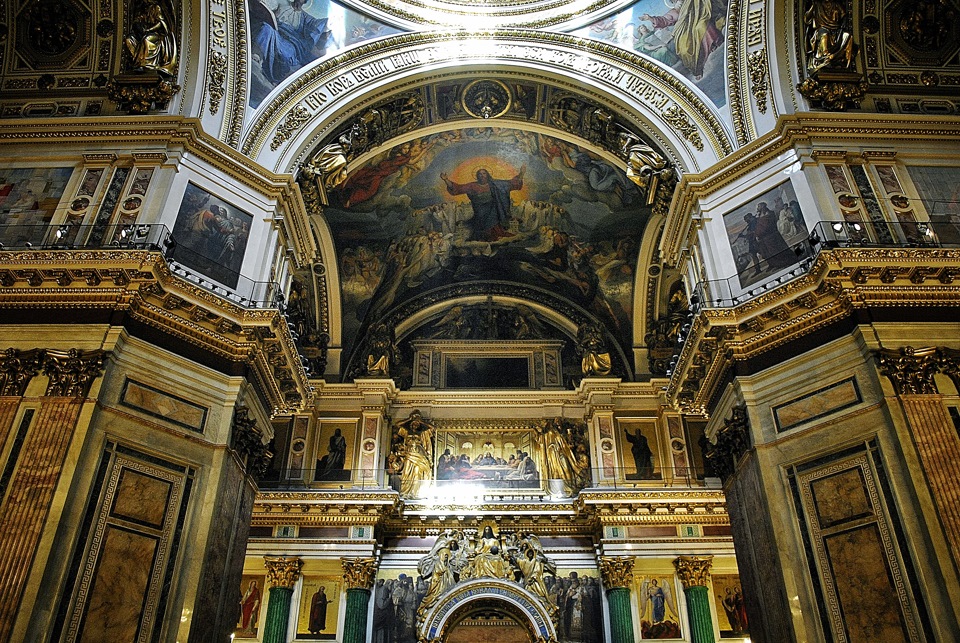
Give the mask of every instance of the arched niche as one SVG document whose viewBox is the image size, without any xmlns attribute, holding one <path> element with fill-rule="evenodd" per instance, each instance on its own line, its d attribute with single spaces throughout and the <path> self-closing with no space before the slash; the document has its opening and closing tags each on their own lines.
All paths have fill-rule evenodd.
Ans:
<svg viewBox="0 0 960 643">
<path fill-rule="evenodd" d="M 524 619 L 534 635 L 534 640 L 556 640 L 556 628 L 546 608 L 537 597 L 520 586 L 514 583 L 486 578 L 472 580 L 458 585 L 444 596 L 425 614 L 420 626 L 419 639 L 429 641 L 439 641 L 448 627 L 458 621 L 468 607 L 475 604 L 497 602 L 504 604 L 506 610 L 515 617 Z"/>
<path fill-rule="evenodd" d="M 639 130 L 685 172 L 698 172 L 733 151 L 731 136 L 707 98 L 674 72 L 650 60 L 609 45 L 570 36 L 535 31 L 507 30 L 466 35 L 443 32 L 396 36 L 359 47 L 308 68 L 279 88 L 262 104 L 243 137 L 240 150 L 265 167 L 281 172 L 294 172 L 309 151 L 350 118 L 390 94 L 411 89 L 449 74 L 502 74 L 542 82 L 547 81 L 590 92 L 600 100 L 630 115 Z"/>
</svg>

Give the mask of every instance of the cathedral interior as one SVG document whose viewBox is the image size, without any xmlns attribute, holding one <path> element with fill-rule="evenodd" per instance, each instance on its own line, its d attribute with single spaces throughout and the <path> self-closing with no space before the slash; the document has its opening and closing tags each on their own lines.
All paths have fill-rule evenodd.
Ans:
<svg viewBox="0 0 960 643">
<path fill-rule="evenodd" d="M 0 642 L 113 642 L 632 643 L 644 640 L 843 643 L 954 642 L 960 632 L 960 0 L 55 0 L 0 1 Z"/>
</svg>

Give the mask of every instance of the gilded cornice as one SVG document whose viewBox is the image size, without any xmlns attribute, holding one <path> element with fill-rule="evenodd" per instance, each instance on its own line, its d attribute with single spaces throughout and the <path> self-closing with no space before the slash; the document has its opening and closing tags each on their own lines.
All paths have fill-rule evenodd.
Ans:
<svg viewBox="0 0 960 643">
<path fill-rule="evenodd" d="M 691 214 L 697 211 L 699 202 L 719 190 L 739 181 L 765 164 L 772 162 L 789 150 L 821 143 L 846 146 L 856 149 L 868 144 L 887 144 L 897 140 L 928 141 L 960 141 L 960 121 L 953 118 L 880 114 L 859 115 L 846 113 L 839 114 L 809 113 L 805 114 L 782 115 L 773 130 L 737 150 L 706 170 L 696 174 L 685 174 L 680 178 L 672 206 L 664 228 L 661 252 L 666 265 L 676 265 L 686 241 L 694 225 Z"/>
<path fill-rule="evenodd" d="M 821 250 L 807 274 L 735 307 L 725 308 L 705 308 L 695 318 L 666 393 L 675 406 L 691 412 L 703 412 L 733 363 L 747 361 L 851 316 L 857 311 L 878 308 L 959 308 L 960 301 L 960 249 L 934 248 L 839 248 Z"/>
<path fill-rule="evenodd" d="M 604 62 L 646 81 L 652 81 L 668 97 L 661 111 L 661 119 L 666 127 L 671 108 L 689 118 L 697 128 L 696 135 L 702 134 L 707 145 L 719 156 L 729 155 L 733 147 L 721 121 L 709 106 L 679 77 L 641 56 L 612 45 L 569 35 L 522 29 L 498 29 L 500 30 L 469 32 L 463 31 L 402 34 L 357 47 L 303 72 L 262 109 L 241 147 L 242 152 L 255 157 L 267 146 L 277 128 L 293 110 L 308 103 L 300 103 L 312 93 L 319 90 L 337 75 L 375 59 L 382 59 L 406 50 L 415 51 L 417 47 L 433 45 L 447 48 L 467 39 L 487 40 L 507 46 L 509 42 L 542 47 L 551 46 L 562 52 L 574 55 L 592 54 Z M 311 118 L 328 120 L 334 116 L 320 107 Z M 335 116 L 344 117 L 341 110 Z M 697 143 L 688 137 L 695 148 Z M 513 60 L 503 56 L 504 61 Z"/>
<path fill-rule="evenodd" d="M 277 309 L 246 309 L 173 275 L 160 252 L 143 250 L 76 250 L 72 251 L 44 251 L 0 252 L 0 308 L 35 309 L 99 309 L 120 312 L 179 339 L 200 347 L 228 361 L 251 364 L 260 386 L 274 412 L 288 411 L 312 403 L 312 397 L 303 367 L 286 323 Z"/>
<path fill-rule="evenodd" d="M 11 156 L 19 155 L 23 145 L 82 146 L 125 145 L 140 148 L 135 154 L 144 155 L 143 147 L 164 147 L 164 158 L 185 152 L 207 163 L 219 173 L 276 201 L 280 210 L 287 214 L 275 222 L 299 264 L 310 263 L 318 253 L 307 219 L 306 209 L 292 175 L 273 173 L 226 144 L 203 131 L 200 119 L 151 115 L 148 119 L 124 119 L 106 120 L 87 118 L 52 121 L 48 119 L 25 119 L 13 121 L 0 121 L 0 150 Z"/>
</svg>

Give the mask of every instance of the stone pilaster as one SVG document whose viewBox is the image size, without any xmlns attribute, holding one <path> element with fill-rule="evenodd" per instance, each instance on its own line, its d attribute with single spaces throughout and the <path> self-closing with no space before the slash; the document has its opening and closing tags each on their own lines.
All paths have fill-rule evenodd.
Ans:
<svg viewBox="0 0 960 643">
<path fill-rule="evenodd" d="M 690 625 L 691 643 L 715 643 L 715 632 L 710 609 L 710 598 L 707 586 L 709 582 L 713 556 L 681 556 L 673 561 L 684 589 Z"/>
<path fill-rule="evenodd" d="M 366 640 L 368 604 L 377 571 L 377 561 L 373 558 L 341 558 L 341 563 L 347 588 L 346 611 L 343 632 L 343 643 L 362 643 Z"/>
<path fill-rule="evenodd" d="M 269 592 L 269 605 L 263 629 L 262 643 L 287 643 L 287 627 L 290 613 L 293 589 L 300 576 L 300 571 L 304 563 L 300 558 L 270 557 L 265 557 L 265 566 L 267 570 L 267 582 L 270 587 Z"/>
<path fill-rule="evenodd" d="M 927 483 L 939 514 L 954 561 L 960 563 L 960 504 L 956 501 L 960 493 L 960 437 L 952 424 L 936 385 L 935 374 L 942 373 L 955 380 L 960 366 L 960 351 L 928 347 L 919 349 L 904 347 L 897 351 L 887 350 L 878 351 L 877 357 L 881 373 L 889 378 L 900 402 L 911 431 Z"/>
<path fill-rule="evenodd" d="M 600 556 L 599 565 L 603 584 L 607 592 L 611 630 L 611 643 L 634 643 L 634 629 L 632 621 L 632 612 L 630 590 L 633 578 L 632 572 L 634 563 L 634 557 L 614 557 Z"/>
</svg>

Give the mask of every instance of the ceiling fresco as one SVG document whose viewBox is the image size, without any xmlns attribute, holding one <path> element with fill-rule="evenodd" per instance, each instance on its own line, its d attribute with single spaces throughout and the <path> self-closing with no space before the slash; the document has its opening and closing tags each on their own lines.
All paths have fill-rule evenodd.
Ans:
<svg viewBox="0 0 960 643">
<path fill-rule="evenodd" d="M 336 54 L 355 44 L 383 36 L 400 33 L 399 29 L 384 24 L 337 3 L 326 0 L 250 0 L 250 31 L 252 38 L 251 84 L 249 102 L 250 107 L 257 107 L 270 92 L 286 79 L 308 64 L 323 57 Z"/>
<path fill-rule="evenodd" d="M 410 140 L 377 155 L 352 172 L 348 181 L 330 194 L 330 205 L 323 209 L 337 248 L 342 295 L 343 345 L 349 356 L 371 326 L 390 317 L 393 310 L 418 298 L 428 302 L 484 293 L 524 292 L 578 321 L 600 321 L 623 353 L 634 343 L 631 335 L 635 269 L 641 238 L 651 211 L 637 186 L 618 168 L 584 148 L 544 134 L 508 128 L 485 127 L 442 132 Z"/>
<path fill-rule="evenodd" d="M 622 11 L 597 21 L 572 33 L 578 36 L 600 40 L 649 57 L 676 71 L 689 80 L 709 97 L 717 107 L 726 105 L 723 45 L 725 35 L 728 0 L 639 0 Z"/>
</svg>

